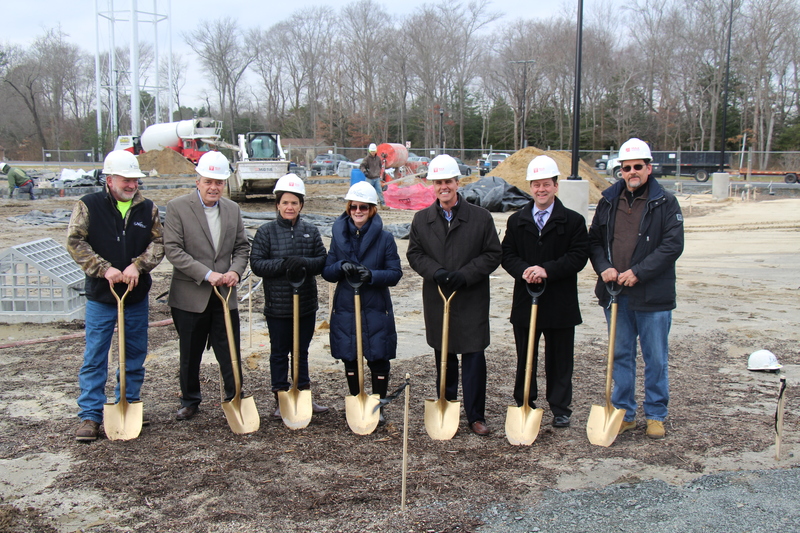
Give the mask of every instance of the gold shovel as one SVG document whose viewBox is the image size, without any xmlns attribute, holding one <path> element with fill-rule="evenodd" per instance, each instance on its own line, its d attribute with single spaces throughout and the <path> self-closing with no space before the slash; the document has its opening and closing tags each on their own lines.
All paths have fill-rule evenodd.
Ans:
<svg viewBox="0 0 800 533">
<path fill-rule="evenodd" d="M 617 315 L 618 302 L 617 298 L 623 287 L 612 288 L 613 283 L 605 285 L 611 296 L 611 318 L 609 330 L 609 343 L 605 390 L 605 406 L 592 405 L 587 423 L 587 435 L 590 442 L 595 445 L 609 447 L 615 440 L 623 421 L 626 411 L 625 409 L 615 409 L 611 403 L 611 395 Z"/>
<path fill-rule="evenodd" d="M 523 405 L 519 406 L 508 406 L 505 427 L 506 437 L 511 445 L 531 445 L 537 437 L 539 432 L 543 413 L 543 408 L 532 409 L 529 404 L 530 392 L 533 370 L 533 356 L 538 305 L 538 299 L 545 289 L 547 283 L 543 282 L 539 290 L 533 291 L 530 284 L 526 283 L 526 288 L 532 299 L 531 314 L 525 371 Z"/>
<path fill-rule="evenodd" d="M 260 418 L 252 395 L 241 397 L 241 378 L 238 351 L 235 344 L 234 335 L 228 300 L 233 290 L 229 288 L 227 295 L 224 299 L 215 285 L 214 291 L 223 304 L 225 323 L 235 385 L 235 394 L 232 400 L 222 401 L 222 407 L 231 430 L 237 434 L 247 434 L 257 431 L 260 426 Z"/>
<path fill-rule="evenodd" d="M 292 384 L 288 391 L 278 391 L 278 399 L 281 416 L 285 425 L 294 430 L 307 427 L 312 417 L 312 398 L 310 390 L 299 390 L 297 386 L 299 375 L 299 361 L 300 343 L 299 339 L 300 317 L 300 304 L 299 289 L 305 281 L 306 274 L 304 268 L 302 277 L 297 280 L 291 280 L 287 274 L 287 279 L 293 290 L 293 338 L 292 359 L 293 363 Z"/>
<path fill-rule="evenodd" d="M 359 391 L 358 395 L 349 395 L 345 397 L 346 418 L 349 426 L 353 432 L 359 435 L 367 435 L 372 433 L 378 425 L 380 417 L 380 397 L 376 394 L 367 395 L 364 386 L 364 368 L 361 311 L 360 292 L 361 281 L 354 281 L 346 277 L 347 282 L 354 288 L 354 295 L 357 355 Z"/>
<path fill-rule="evenodd" d="M 440 374 L 439 395 L 438 399 L 425 399 L 424 421 L 427 433 L 433 440 L 450 440 L 458 430 L 460 413 L 460 401 L 447 401 L 445 397 L 446 387 L 446 376 L 448 353 L 449 329 L 449 315 L 450 303 L 455 294 L 455 290 L 449 297 L 445 297 L 440 286 L 438 290 L 444 303 L 442 345 L 440 363 Z"/>
<path fill-rule="evenodd" d="M 120 398 L 119 403 L 105 403 L 104 408 L 104 427 L 106 435 L 110 440 L 130 440 L 138 437 L 142 429 L 143 415 L 143 406 L 142 401 L 128 402 L 126 396 L 126 368 L 125 343 L 124 301 L 131 289 L 129 284 L 121 298 L 115 291 L 114 284 L 110 283 L 111 291 L 118 303 L 118 314 L 119 376 Z"/>
</svg>

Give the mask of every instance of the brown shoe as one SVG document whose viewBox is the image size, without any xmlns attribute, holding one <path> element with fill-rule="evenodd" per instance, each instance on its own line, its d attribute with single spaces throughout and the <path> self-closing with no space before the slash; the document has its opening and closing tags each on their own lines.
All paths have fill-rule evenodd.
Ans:
<svg viewBox="0 0 800 533">
<path fill-rule="evenodd" d="M 469 424 L 470 429 L 476 434 L 481 436 L 485 436 L 490 434 L 491 432 L 487 425 L 486 425 L 485 421 L 478 420 L 473 422 Z"/>
<path fill-rule="evenodd" d="M 663 422 L 655 420 L 648 419 L 647 422 L 646 437 L 653 439 L 661 439 L 665 438 L 665 430 Z"/>
<path fill-rule="evenodd" d="M 89 442 L 97 440 L 99 433 L 99 428 L 100 424 L 92 420 L 86 419 L 81 422 L 81 423 L 77 430 L 75 435 L 76 441 L 85 442 Z"/>
<path fill-rule="evenodd" d="M 189 420 L 195 416 L 198 413 L 199 409 L 197 406 L 185 406 L 180 408 L 177 412 L 176 417 L 177 420 Z"/>
<path fill-rule="evenodd" d="M 328 412 L 330 408 L 329 407 L 320 405 L 313 402 L 312 403 L 312 412 L 315 414 L 320 414 Z"/>
<path fill-rule="evenodd" d="M 630 421 L 623 421 L 618 432 L 618 435 L 630 430 L 635 430 L 637 426 L 636 422 L 637 421 L 634 420 Z"/>
</svg>

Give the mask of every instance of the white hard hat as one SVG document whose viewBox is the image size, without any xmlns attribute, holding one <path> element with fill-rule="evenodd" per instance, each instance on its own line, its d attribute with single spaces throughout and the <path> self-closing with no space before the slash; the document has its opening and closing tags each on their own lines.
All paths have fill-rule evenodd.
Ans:
<svg viewBox="0 0 800 533">
<path fill-rule="evenodd" d="M 280 178 L 275 185 L 274 192 L 290 192 L 294 194 L 306 196 L 304 181 L 296 175 L 291 173 Z"/>
<path fill-rule="evenodd" d="M 778 361 L 777 356 L 768 350 L 762 349 L 754 352 L 749 356 L 748 363 L 748 370 L 754 371 L 755 370 L 775 371 L 783 367 Z"/>
<path fill-rule="evenodd" d="M 0 163 L 0 172 L 6 173 L 8 172 L 10 168 L 8 164 L 4 162 Z"/>
<path fill-rule="evenodd" d="M 375 205 L 377 205 L 378 201 L 377 193 L 374 187 L 365 181 L 361 181 L 351 186 L 346 195 L 344 200 L 357 201 Z"/>
<path fill-rule="evenodd" d="M 643 141 L 637 138 L 631 138 L 620 146 L 618 160 L 621 162 L 629 160 L 644 160 L 648 162 L 652 160 L 651 152 L 649 146 Z"/>
<path fill-rule="evenodd" d="M 559 171 L 557 163 L 550 157 L 543 154 L 532 159 L 527 168 L 526 181 L 532 181 L 553 178 L 557 178 L 559 175 Z"/>
<path fill-rule="evenodd" d="M 227 180 L 230 175 L 230 164 L 226 156 L 220 152 L 216 151 L 209 151 L 202 156 L 198 161 L 196 169 L 197 173 L 204 177 L 214 179 L 223 180 Z"/>
<path fill-rule="evenodd" d="M 377 152 L 377 147 L 375 143 L 371 143 L 368 148 L 368 150 L 370 153 Z"/>
<path fill-rule="evenodd" d="M 132 153 L 125 150 L 114 150 L 107 155 L 104 161 L 103 173 L 107 175 L 116 175 L 128 178 L 141 178 L 146 176 L 141 171 L 137 159 Z"/>
<path fill-rule="evenodd" d="M 454 178 L 458 179 L 460 176 L 460 170 L 457 163 L 453 157 L 444 154 L 435 157 L 429 162 L 427 177 L 428 180 L 444 180 Z"/>
</svg>

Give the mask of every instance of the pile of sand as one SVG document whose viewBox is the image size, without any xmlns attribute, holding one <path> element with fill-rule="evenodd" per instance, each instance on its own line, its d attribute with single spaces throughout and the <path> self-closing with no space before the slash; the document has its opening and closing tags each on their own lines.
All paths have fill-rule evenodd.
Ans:
<svg viewBox="0 0 800 533">
<path fill-rule="evenodd" d="M 532 159 L 539 155 L 546 155 L 552 158 L 557 162 L 562 180 L 571 174 L 571 154 L 563 151 L 544 151 L 534 147 L 528 147 L 513 154 L 488 174 L 499 177 L 526 192 L 530 192 L 530 187 L 526 179 L 527 166 Z M 579 174 L 581 178 L 589 182 L 589 203 L 593 204 L 599 201 L 601 191 L 608 187 L 609 183 L 582 160 L 579 164 Z"/>
<path fill-rule="evenodd" d="M 137 156 L 141 171 L 149 175 L 153 169 L 161 176 L 196 175 L 195 166 L 180 154 L 170 148 L 166 148 L 161 150 L 148 151 Z"/>
</svg>

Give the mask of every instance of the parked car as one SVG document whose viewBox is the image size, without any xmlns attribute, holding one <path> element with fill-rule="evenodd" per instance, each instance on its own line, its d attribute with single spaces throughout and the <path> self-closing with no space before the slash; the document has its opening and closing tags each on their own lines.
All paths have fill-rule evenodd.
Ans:
<svg viewBox="0 0 800 533">
<path fill-rule="evenodd" d="M 595 168 L 599 171 L 605 171 L 608 175 L 621 180 L 621 166 L 617 158 L 618 154 L 614 153 L 610 155 L 602 155 L 601 158 L 595 161 Z"/>
<path fill-rule="evenodd" d="M 455 159 L 458 165 L 460 173 L 463 176 L 470 176 L 472 171 L 472 168 L 468 165 L 467 165 L 459 158 L 455 157 L 454 159 Z"/>
<path fill-rule="evenodd" d="M 349 162 L 349 159 L 340 154 L 318 154 L 312 163 L 311 168 L 314 173 L 320 175 L 334 175 L 338 168 L 340 162 Z"/>
<path fill-rule="evenodd" d="M 480 176 L 484 176 L 490 172 L 502 162 L 506 160 L 510 155 L 503 153 L 491 153 L 485 158 L 487 159 L 482 160 L 479 166 L 479 170 Z"/>
</svg>

